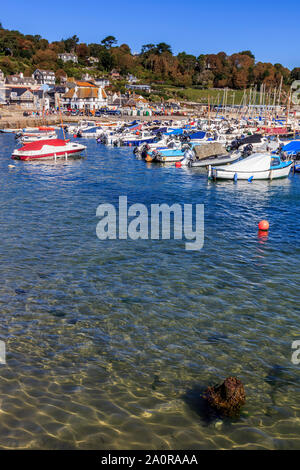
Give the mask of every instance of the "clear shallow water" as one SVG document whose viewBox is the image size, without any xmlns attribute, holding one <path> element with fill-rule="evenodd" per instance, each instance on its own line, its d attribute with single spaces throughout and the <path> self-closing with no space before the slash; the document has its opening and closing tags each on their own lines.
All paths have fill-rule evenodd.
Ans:
<svg viewBox="0 0 300 470">
<path fill-rule="evenodd" d="M 130 149 L 108 149 L 88 140 L 88 158 L 66 163 L 32 163 L 12 162 L 9 158 L 15 143 L 13 136 L 0 136 L 0 213 L 1 217 L 0 274 L 0 338 L 7 343 L 7 366 L 0 365 L 0 448 L 87 449 L 221 449 L 244 448 L 289 449 L 300 448 L 300 398 L 299 389 L 300 367 L 291 363 L 291 342 L 300 338 L 298 298 L 299 288 L 299 225 L 300 179 L 298 175 L 280 181 L 247 183 L 209 183 L 202 172 L 147 165 L 133 156 Z M 96 208 L 101 202 L 117 203 L 119 195 L 128 195 L 128 203 L 205 203 L 205 245 L 201 251 L 185 251 L 183 241 L 99 241 L 96 236 Z M 206 387 L 220 381 L 228 375 L 236 375 L 244 381 L 248 400 L 239 419 L 227 422 L 207 420 L 200 405 L 199 394 Z M 268 239 L 257 237 L 257 221 L 267 218 L 272 224 Z"/>
</svg>

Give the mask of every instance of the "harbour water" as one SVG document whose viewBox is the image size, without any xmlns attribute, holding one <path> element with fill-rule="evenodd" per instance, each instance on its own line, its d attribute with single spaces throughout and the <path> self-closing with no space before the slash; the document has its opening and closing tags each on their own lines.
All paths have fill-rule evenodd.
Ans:
<svg viewBox="0 0 300 470">
<path fill-rule="evenodd" d="M 298 301 L 300 256 L 299 230 L 300 176 L 292 175 L 287 179 L 268 182 L 208 183 L 205 172 L 152 165 L 136 159 L 129 148 L 111 149 L 87 140 L 87 157 L 76 161 L 39 163 L 11 162 L 10 155 L 16 143 L 12 135 L 0 135 L 0 170 L 1 174 L 0 207 L 1 220 L 0 271 L 0 339 L 6 343 L 6 365 L 0 365 L 0 449 L 300 449 L 300 366 L 291 362 L 292 342 L 300 338 Z M 100 241 L 96 236 L 96 208 L 102 202 L 117 204 L 120 195 L 126 195 L 129 203 L 203 203 L 205 207 L 205 243 L 201 251 L 186 251 L 182 240 L 130 240 Z M 221 381 L 228 375 L 237 375 L 245 385 L 247 402 L 239 418 L 232 420 L 210 420 L 204 412 L 200 396 L 203 389 Z M 268 237 L 258 237 L 257 224 L 260 219 L 268 219 L 271 227 Z"/>
</svg>

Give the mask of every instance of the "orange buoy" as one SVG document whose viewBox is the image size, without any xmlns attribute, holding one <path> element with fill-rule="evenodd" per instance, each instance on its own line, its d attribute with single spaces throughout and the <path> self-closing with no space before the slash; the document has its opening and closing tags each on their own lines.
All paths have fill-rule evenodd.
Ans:
<svg viewBox="0 0 300 470">
<path fill-rule="evenodd" d="M 263 220 L 259 222 L 258 226 L 259 230 L 264 231 L 268 231 L 269 229 L 269 222 L 267 220 Z"/>
<path fill-rule="evenodd" d="M 175 167 L 180 168 L 182 165 L 180 161 L 179 161 L 175 163 Z"/>
</svg>

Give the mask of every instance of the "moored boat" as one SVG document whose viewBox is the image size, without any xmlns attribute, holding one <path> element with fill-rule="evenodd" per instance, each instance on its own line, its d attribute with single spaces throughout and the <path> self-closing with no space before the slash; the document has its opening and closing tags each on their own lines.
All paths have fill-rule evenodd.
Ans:
<svg viewBox="0 0 300 470">
<path fill-rule="evenodd" d="M 47 134 L 30 134 L 32 135 L 27 134 L 20 138 L 20 141 L 25 144 L 25 143 L 29 143 L 46 140 L 53 140 L 57 139 L 57 137 L 56 133 L 51 133 Z"/>
<path fill-rule="evenodd" d="M 71 142 L 69 140 L 55 139 L 48 139 L 46 140 L 29 143 L 18 149 L 14 150 L 11 158 L 18 160 L 25 160 L 52 159 L 74 157 L 78 156 L 78 155 L 87 148 L 85 146 L 77 143 Z"/>
<path fill-rule="evenodd" d="M 237 162 L 224 166 L 214 167 L 209 166 L 208 177 L 212 179 L 246 180 L 250 181 L 255 180 L 262 180 L 266 179 L 269 180 L 286 177 L 288 177 L 293 161 L 282 161 L 280 156 L 268 154 L 255 153 Z"/>
</svg>

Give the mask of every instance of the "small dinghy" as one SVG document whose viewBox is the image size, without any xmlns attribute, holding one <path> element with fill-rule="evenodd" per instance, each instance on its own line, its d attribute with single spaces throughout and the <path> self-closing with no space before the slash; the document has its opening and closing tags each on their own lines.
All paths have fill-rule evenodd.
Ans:
<svg viewBox="0 0 300 470">
<path fill-rule="evenodd" d="M 72 142 L 68 140 L 56 139 L 49 139 L 41 141 L 26 144 L 19 149 L 14 150 L 11 158 L 17 160 L 34 160 L 41 159 L 43 160 L 48 159 L 52 159 L 74 157 L 78 156 L 79 154 L 87 148 L 83 145 Z"/>
<path fill-rule="evenodd" d="M 208 177 L 214 179 L 244 180 L 252 181 L 253 180 L 269 180 L 286 177 L 288 177 L 293 161 L 282 161 L 280 156 L 268 154 L 255 153 L 239 161 L 226 166 L 214 167 L 210 166 L 208 172 Z"/>
</svg>

